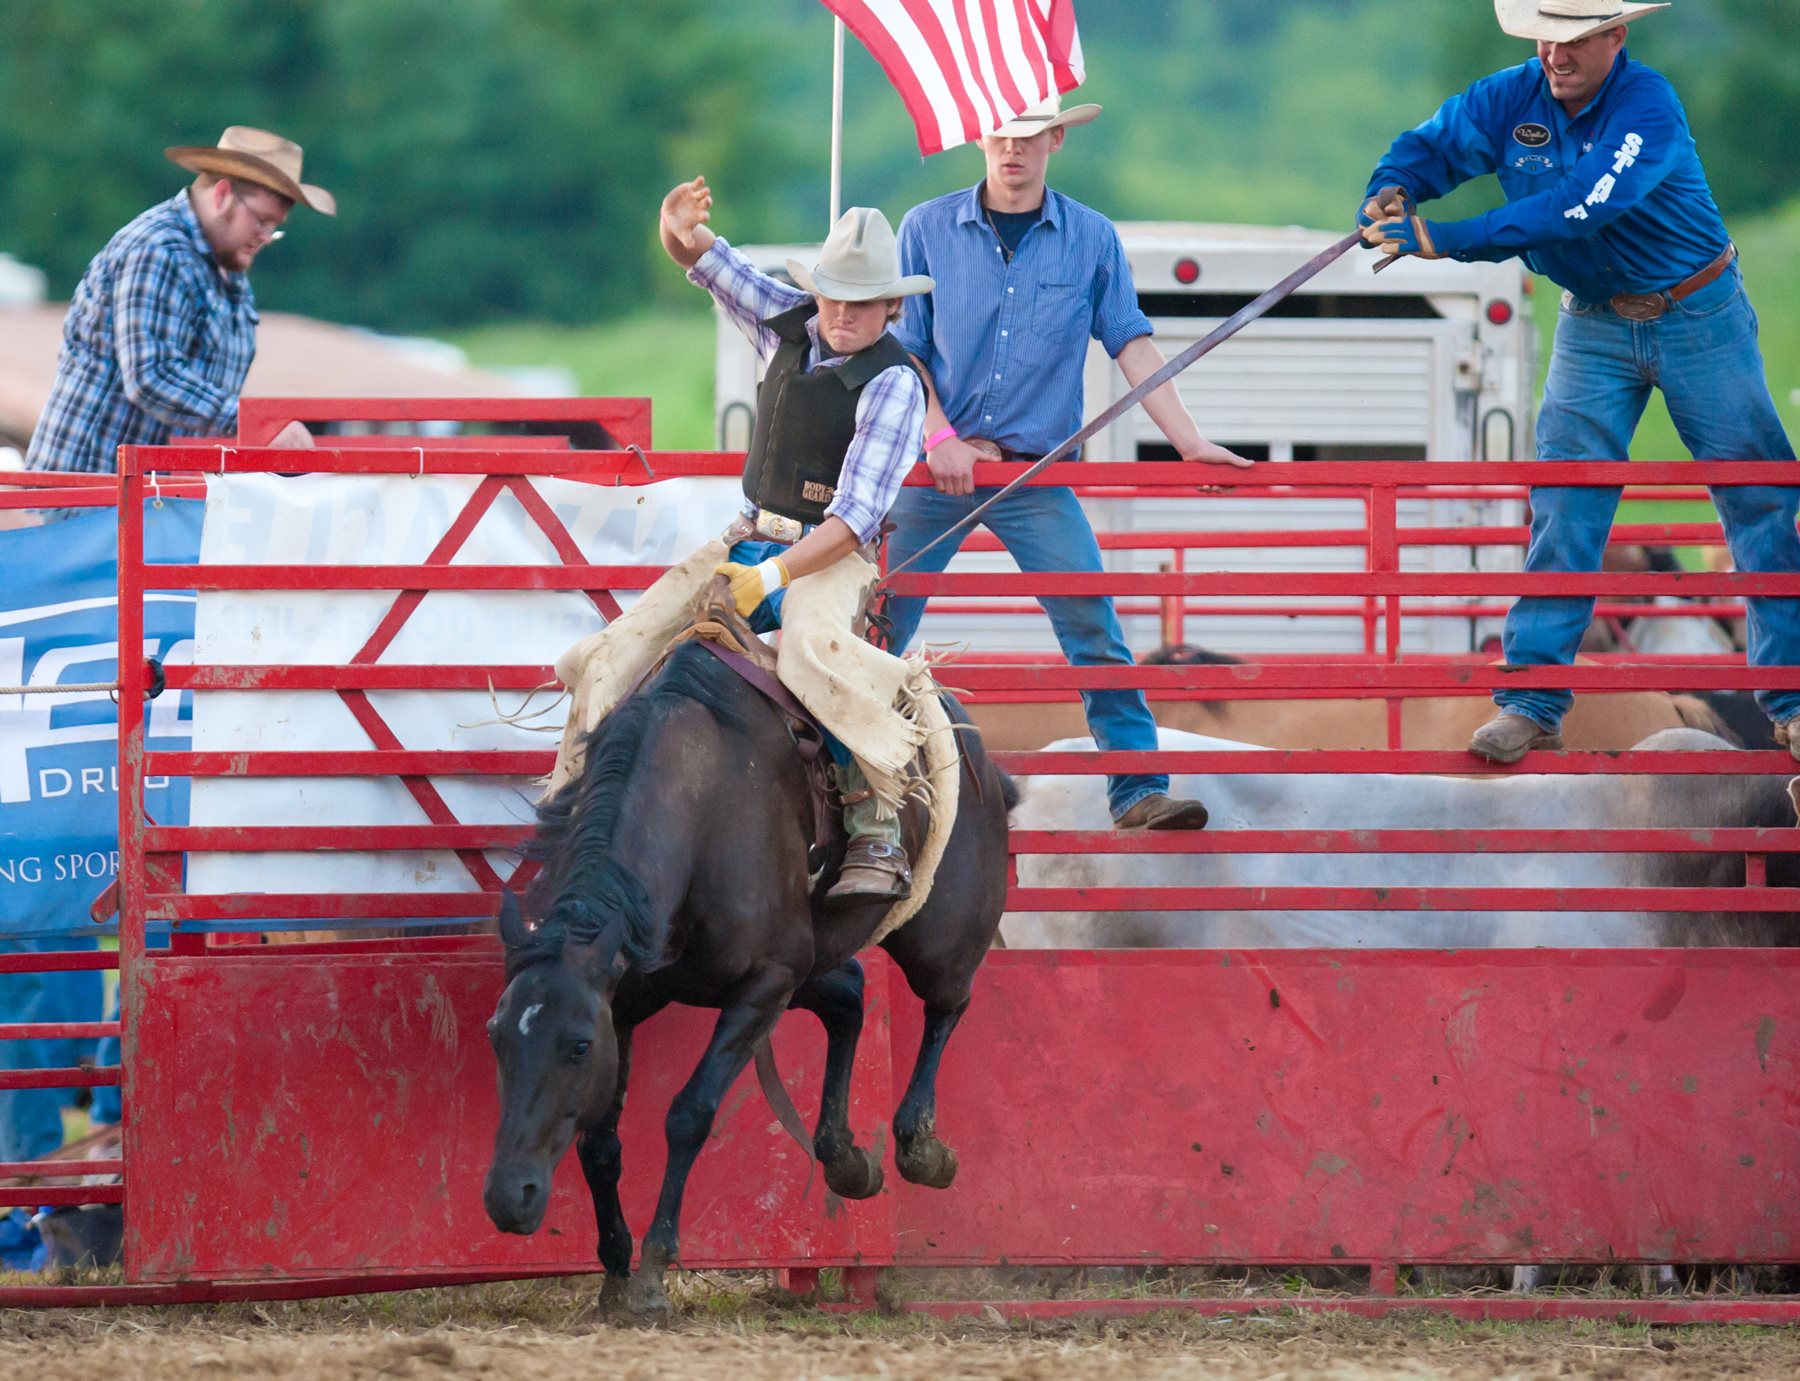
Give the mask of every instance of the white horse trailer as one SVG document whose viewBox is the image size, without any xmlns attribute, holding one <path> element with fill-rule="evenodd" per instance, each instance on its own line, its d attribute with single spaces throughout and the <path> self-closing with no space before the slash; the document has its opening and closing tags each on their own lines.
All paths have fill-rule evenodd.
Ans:
<svg viewBox="0 0 1800 1381">
<path fill-rule="evenodd" d="M 1404 261 L 1376 276 L 1374 255 L 1352 252 L 1180 376 L 1177 385 L 1205 436 L 1253 458 L 1296 465 L 1295 484 L 1328 483 L 1330 460 L 1459 461 L 1531 457 L 1537 337 L 1527 304 L 1528 278 L 1518 265 Z M 1176 354 L 1338 237 L 1303 229 L 1122 222 L 1119 227 L 1141 302 L 1165 356 Z M 1362 527 L 1363 504 L 1353 499 L 1196 497 L 1111 499 L 1088 504 L 1097 531 L 1251 531 Z M 1344 602 L 1238 599 L 1235 613 L 1186 620 L 1189 640 L 1228 652 L 1359 652 L 1365 649 L 1364 620 L 1341 615 L 1270 617 L 1259 606 Z M 721 447 L 742 450 L 750 437 L 759 367 L 741 334 L 719 317 L 715 413 Z M 959 613 L 953 601 L 931 614 L 923 636 L 985 650 L 1050 651 L 1055 646 L 1047 621 L 1006 615 Z M 1522 521 L 1522 503 L 1510 500 L 1407 500 L 1401 505 L 1400 526 L 1488 526 Z M 1171 459 L 1175 456 L 1143 409 L 1134 409 L 1091 439 L 1083 455 L 1092 460 Z M 1406 621 L 1402 644 L 1408 651 L 1473 651 L 1498 628 L 1494 620 L 1417 616 Z M 1404 570 L 1517 569 L 1517 549 L 1445 546 L 1404 550 Z M 1293 570 L 1296 552 L 1237 548 L 1189 551 L 1187 570 Z M 1090 343 L 1084 384 L 1090 418 L 1129 390 L 1122 374 L 1097 343 Z M 1159 613 L 1151 602 L 1137 600 L 1125 620 L 1127 641 L 1141 652 L 1159 642 Z M 751 246 L 744 250 L 755 264 L 783 278 L 785 258 L 809 259 L 817 250 L 806 246 Z M 1364 569 L 1359 548 L 1312 548 L 1308 566 L 1324 572 Z M 1108 569 L 1153 571 L 1171 559 L 1168 551 L 1108 551 Z M 1004 553 L 964 553 L 952 570 L 1014 570 Z"/>
</svg>

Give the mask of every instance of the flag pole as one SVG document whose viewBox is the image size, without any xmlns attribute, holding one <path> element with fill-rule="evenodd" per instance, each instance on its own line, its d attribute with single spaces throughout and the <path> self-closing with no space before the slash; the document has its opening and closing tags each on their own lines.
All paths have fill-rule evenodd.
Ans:
<svg viewBox="0 0 1800 1381">
<path fill-rule="evenodd" d="M 845 34 L 845 22 L 840 18 L 834 21 L 834 34 L 832 112 L 830 153 L 830 225 L 835 226 L 841 212 L 842 168 L 842 143 Z"/>
</svg>

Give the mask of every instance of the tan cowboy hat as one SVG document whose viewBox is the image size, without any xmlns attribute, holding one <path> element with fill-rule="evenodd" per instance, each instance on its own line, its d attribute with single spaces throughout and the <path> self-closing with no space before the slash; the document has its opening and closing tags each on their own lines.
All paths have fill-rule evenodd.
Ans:
<svg viewBox="0 0 1800 1381">
<path fill-rule="evenodd" d="M 252 182 L 275 192 L 295 203 L 302 203 L 323 214 L 336 216 L 336 198 L 322 188 L 300 182 L 303 152 L 298 144 L 265 130 L 242 126 L 227 127 L 216 146 L 178 146 L 165 149 L 165 156 L 186 170 Z"/>
<path fill-rule="evenodd" d="M 1029 107 L 991 133 L 989 137 L 1012 138 L 1027 138 L 1054 128 L 1084 125 L 1091 122 L 1101 113 L 1102 107 L 1096 104 L 1081 104 L 1062 110 L 1060 94 L 1053 93 L 1048 98 Z"/>
<path fill-rule="evenodd" d="M 1495 0 L 1496 17 L 1503 31 L 1513 37 L 1559 43 L 1572 43 L 1607 29 L 1629 23 L 1650 13 L 1670 7 L 1669 3 L 1624 3 L 1620 0 Z"/>
<path fill-rule="evenodd" d="M 859 302 L 907 296 L 933 291 L 934 279 L 924 275 L 901 276 L 895 234 L 881 210 L 854 206 L 841 216 L 822 247 L 819 258 L 810 271 L 793 258 L 786 261 L 787 270 L 802 290 L 838 301 Z"/>
</svg>

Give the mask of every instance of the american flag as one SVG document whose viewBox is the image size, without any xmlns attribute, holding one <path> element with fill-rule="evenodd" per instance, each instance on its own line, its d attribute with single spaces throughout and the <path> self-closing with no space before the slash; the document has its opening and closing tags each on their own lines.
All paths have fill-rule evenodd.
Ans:
<svg viewBox="0 0 1800 1381">
<path fill-rule="evenodd" d="M 916 128 L 921 153 L 928 156 L 976 139 L 1052 95 L 1076 88 L 1085 77 L 1072 0 L 821 0 L 870 51 L 899 92 Z"/>
</svg>

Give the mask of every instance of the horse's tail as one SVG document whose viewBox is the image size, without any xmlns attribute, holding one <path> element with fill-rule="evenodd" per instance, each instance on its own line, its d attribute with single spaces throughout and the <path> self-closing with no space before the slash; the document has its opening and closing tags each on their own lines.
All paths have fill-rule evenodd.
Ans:
<svg viewBox="0 0 1800 1381">
<path fill-rule="evenodd" d="M 1016 779 L 1009 773 L 995 765 L 990 764 L 1000 780 L 1003 801 L 1009 814 L 1018 806 L 1022 798 L 1020 789 Z"/>
<path fill-rule="evenodd" d="M 755 1047 L 754 1060 L 758 1081 L 766 1101 L 783 1127 L 806 1154 L 809 1164 L 809 1172 L 803 1196 L 810 1191 L 811 1178 L 816 1165 L 816 1155 L 802 1119 L 791 1099 L 779 1074 L 769 1037 L 765 1036 Z"/>
</svg>

